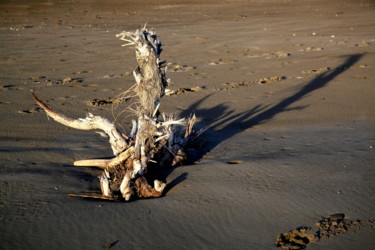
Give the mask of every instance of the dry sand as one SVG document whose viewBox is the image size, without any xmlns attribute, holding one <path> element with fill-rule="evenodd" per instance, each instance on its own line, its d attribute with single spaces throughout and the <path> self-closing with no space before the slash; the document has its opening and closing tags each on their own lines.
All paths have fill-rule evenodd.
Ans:
<svg viewBox="0 0 375 250">
<path fill-rule="evenodd" d="M 0 153 L 0 249 L 106 249 L 113 243 L 113 249 L 274 249 L 278 235 L 303 226 L 312 227 L 321 217 L 336 213 L 343 213 L 352 220 L 361 219 L 361 229 L 307 245 L 311 249 L 373 249 L 375 242 L 375 230 L 368 220 L 375 219 L 375 88 L 374 84 L 375 20 L 374 2 L 370 1 L 331 0 L 265 1 L 260 0 L 218 1 L 141 1 L 91 0 L 59 1 L 5 1 L 0 1 Z M 202 137 L 205 143 L 200 151 L 200 158 L 194 164 L 160 172 L 160 177 L 169 183 L 165 197 L 125 203 L 69 198 L 67 193 L 99 192 L 96 169 L 72 167 L 73 160 L 112 156 L 108 144 L 94 133 L 73 130 L 48 120 L 31 98 L 30 89 L 55 109 L 72 117 L 84 117 L 88 111 L 112 119 L 111 105 L 89 106 L 91 100 L 109 100 L 135 83 L 130 73 L 136 65 L 134 51 L 123 47 L 114 34 L 124 30 L 133 31 L 147 23 L 166 45 L 162 57 L 171 63 L 168 74 L 172 81 L 171 89 L 202 87 L 199 91 L 164 97 L 161 110 L 183 116 L 195 111 L 199 119 L 199 127 L 212 126 Z M 128 131 L 130 120 L 123 117 L 117 121 Z"/>
</svg>

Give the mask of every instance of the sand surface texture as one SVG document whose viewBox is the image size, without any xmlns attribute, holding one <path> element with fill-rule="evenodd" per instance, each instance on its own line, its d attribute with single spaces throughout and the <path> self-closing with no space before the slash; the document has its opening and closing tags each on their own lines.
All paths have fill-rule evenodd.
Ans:
<svg viewBox="0 0 375 250">
<path fill-rule="evenodd" d="M 174 249 L 276 249 L 277 237 L 296 234 L 315 233 L 322 225 L 351 227 L 334 237 L 335 231 L 309 245 L 306 239 L 279 245 L 284 247 L 306 245 L 310 249 L 374 249 L 375 231 L 372 223 L 375 218 L 375 32 L 375 10 L 373 1 L 328 0 L 250 1 L 183 1 L 179 0 L 155 1 L 84 0 L 70 1 L 3 1 L 0 5 L 0 249 Z M 198 127 L 211 126 L 201 137 L 203 143 L 196 164 L 161 171 L 158 177 L 168 183 L 166 195 L 162 198 L 141 200 L 125 203 L 67 197 L 69 193 L 100 192 L 97 169 L 72 166 L 74 160 L 112 156 L 108 143 L 93 132 L 70 129 L 48 119 L 32 100 L 30 90 L 56 110 L 74 118 L 83 117 L 89 112 L 113 120 L 111 99 L 135 83 L 131 73 L 136 65 L 134 52 L 115 37 L 116 33 L 141 28 L 145 23 L 156 32 L 165 45 L 161 58 L 169 61 L 168 74 L 176 94 L 163 99 L 160 110 L 182 116 L 195 112 L 198 118 Z M 117 120 L 117 125 L 129 134 L 131 116 L 120 115 Z M 344 218 L 321 219 L 333 214 L 345 214 Z"/>
</svg>

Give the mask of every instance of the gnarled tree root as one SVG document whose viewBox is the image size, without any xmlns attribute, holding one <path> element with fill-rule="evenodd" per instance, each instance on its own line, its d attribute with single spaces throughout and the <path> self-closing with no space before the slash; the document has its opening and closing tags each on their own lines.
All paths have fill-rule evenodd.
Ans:
<svg viewBox="0 0 375 250">
<path fill-rule="evenodd" d="M 193 132 L 193 126 L 196 120 L 195 114 L 188 119 L 175 119 L 170 115 L 162 114 L 163 121 L 158 119 L 159 115 L 160 100 L 165 94 L 165 90 L 168 84 L 165 68 L 166 62 L 159 59 L 162 51 L 162 44 L 153 32 L 144 28 L 133 32 L 122 32 L 116 36 L 135 48 L 138 66 L 133 73 L 136 83 L 134 87 L 124 93 L 132 92 L 132 98 L 136 99 L 137 107 L 132 109 L 138 119 L 133 121 L 133 127 L 131 133 L 127 136 L 119 131 L 111 121 L 102 117 L 88 114 L 86 118 L 72 119 L 51 109 L 33 93 L 33 97 L 37 104 L 54 120 L 66 126 L 83 130 L 100 130 L 108 139 L 114 155 L 113 159 L 95 159 L 74 161 L 74 166 L 84 166 L 97 167 L 103 170 L 99 178 L 102 195 L 77 195 L 86 198 L 97 198 L 111 200 L 117 200 L 121 199 L 130 200 L 133 196 L 145 198 L 162 196 L 166 184 L 155 179 L 153 188 L 147 181 L 145 176 L 151 161 L 154 166 L 174 166 L 186 160 L 186 146 L 204 131 Z M 185 131 L 178 131 L 174 127 L 186 124 Z"/>
</svg>

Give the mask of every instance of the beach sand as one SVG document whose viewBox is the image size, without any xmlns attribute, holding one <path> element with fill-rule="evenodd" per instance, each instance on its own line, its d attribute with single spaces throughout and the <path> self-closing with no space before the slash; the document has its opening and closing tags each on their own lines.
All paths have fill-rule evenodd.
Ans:
<svg viewBox="0 0 375 250">
<path fill-rule="evenodd" d="M 330 214 L 344 213 L 348 221 L 360 220 L 360 227 L 307 245 L 309 249 L 373 249 L 375 242 L 374 220 L 375 216 L 375 59 L 375 10 L 373 1 L 328 0 L 270 1 L 253 0 L 223 1 L 184 1 L 180 0 L 154 1 L 120 0 L 30 1 L 0 1 L 0 249 L 173 249 L 276 249 L 276 239 L 282 234 L 302 226 L 317 230 L 315 223 Z M 136 66 L 134 49 L 121 47 L 122 42 L 114 35 L 124 30 L 133 31 L 147 24 L 165 44 L 161 58 L 169 62 L 167 75 L 171 80 L 170 90 L 193 89 L 162 98 L 161 110 L 182 117 L 194 112 L 198 119 L 197 128 L 210 127 L 200 138 L 201 145 L 194 164 L 160 171 L 159 176 L 168 184 L 165 197 L 127 202 L 109 202 L 67 196 L 71 194 L 100 192 L 97 169 L 72 166 L 75 160 L 108 157 L 113 155 L 107 142 L 92 131 L 79 131 L 65 127 L 49 119 L 31 98 L 31 90 L 56 110 L 73 118 L 84 117 L 89 112 L 114 120 L 112 104 L 105 103 L 135 84 L 131 73 Z M 130 116 L 120 115 L 116 124 L 126 133 L 130 133 Z"/>
</svg>

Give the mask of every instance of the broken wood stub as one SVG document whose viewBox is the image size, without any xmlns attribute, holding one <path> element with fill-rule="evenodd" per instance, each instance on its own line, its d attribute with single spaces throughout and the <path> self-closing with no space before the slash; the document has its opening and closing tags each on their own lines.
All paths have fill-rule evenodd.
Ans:
<svg viewBox="0 0 375 250">
<path fill-rule="evenodd" d="M 122 46 L 134 46 L 138 65 L 133 74 L 137 84 L 123 93 L 132 92 L 131 96 L 136 98 L 136 108 L 132 109 L 138 119 L 133 122 L 132 132 L 127 137 L 117 129 L 113 123 L 104 118 L 90 114 L 84 119 L 72 119 L 56 112 L 48 107 L 33 94 L 33 97 L 37 104 L 45 110 L 48 116 L 52 117 L 55 121 L 72 128 L 87 130 L 91 129 L 100 130 L 107 136 L 115 157 L 109 160 L 99 159 L 82 160 L 74 162 L 74 166 L 91 166 L 103 169 L 102 175 L 99 176 L 100 188 L 103 195 L 94 197 L 116 200 L 121 199 L 129 200 L 133 197 L 162 197 L 166 184 L 158 180 L 154 180 L 153 186 L 149 184 L 146 178 L 148 167 L 161 167 L 175 166 L 186 160 L 186 148 L 190 142 L 200 135 L 204 130 L 194 132 L 193 127 L 196 119 L 194 114 L 188 120 L 182 119 L 175 120 L 173 116 L 159 112 L 160 102 L 165 93 L 168 82 L 165 68 L 166 62 L 159 59 L 162 51 L 162 44 L 153 32 L 145 28 L 132 32 L 122 32 L 116 35 L 128 43 Z M 186 124 L 184 132 L 175 127 Z M 93 197 L 93 196 L 82 195 L 82 197 Z M 160 115 L 163 120 L 158 120 Z"/>
</svg>

